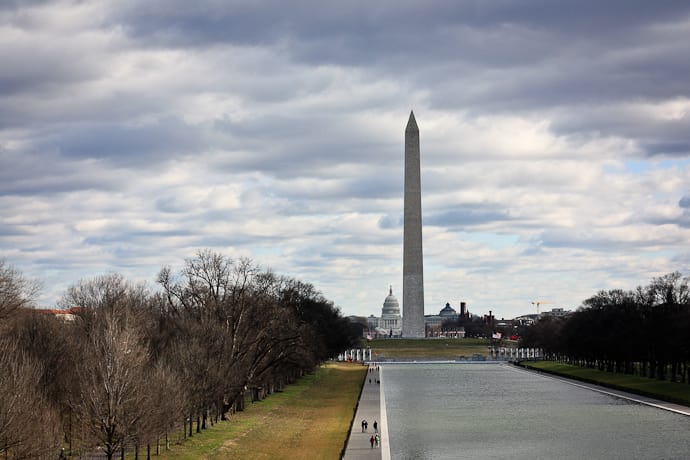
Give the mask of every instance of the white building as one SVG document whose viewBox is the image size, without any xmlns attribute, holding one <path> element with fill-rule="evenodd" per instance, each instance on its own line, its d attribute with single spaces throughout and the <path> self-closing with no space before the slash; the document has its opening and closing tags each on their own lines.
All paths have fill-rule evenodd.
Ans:
<svg viewBox="0 0 690 460">
<path fill-rule="evenodd" d="M 402 320 L 399 303 L 397 299 L 392 293 L 392 285 L 389 289 L 389 295 L 385 298 L 380 318 L 372 315 L 367 318 L 370 336 L 378 336 L 399 337 L 402 333 Z"/>
</svg>

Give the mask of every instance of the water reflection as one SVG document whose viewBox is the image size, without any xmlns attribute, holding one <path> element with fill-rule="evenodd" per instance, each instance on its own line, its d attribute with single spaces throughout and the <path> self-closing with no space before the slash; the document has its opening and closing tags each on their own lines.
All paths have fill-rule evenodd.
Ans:
<svg viewBox="0 0 690 460">
<path fill-rule="evenodd" d="M 615 398 L 505 366 L 492 364 L 405 364 L 385 366 L 383 371 L 392 459 L 686 459 L 690 458 L 690 417 L 680 415 Z"/>
</svg>

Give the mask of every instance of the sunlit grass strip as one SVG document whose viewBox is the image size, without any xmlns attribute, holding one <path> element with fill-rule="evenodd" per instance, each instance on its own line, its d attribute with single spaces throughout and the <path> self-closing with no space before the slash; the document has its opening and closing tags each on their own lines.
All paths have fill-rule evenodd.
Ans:
<svg viewBox="0 0 690 460">
<path fill-rule="evenodd" d="M 214 459 L 334 459 L 339 457 L 345 442 L 367 368 L 356 364 L 334 364 L 321 367 L 315 374 L 306 376 L 297 383 L 289 386 L 282 392 L 271 394 L 263 401 L 247 404 L 245 411 L 232 415 L 229 421 L 222 422 L 188 439 L 181 446 L 173 446 L 172 450 L 158 457 L 164 459 Z"/>
<path fill-rule="evenodd" d="M 671 382 L 624 374 L 608 372 L 566 364 L 547 361 L 537 361 L 535 362 L 524 362 L 520 364 L 526 367 L 536 369 L 546 372 L 571 378 L 590 383 L 595 383 L 600 385 L 662 400 L 690 406 L 690 385 L 686 383 Z"/>
<path fill-rule="evenodd" d="M 486 356 L 489 354 L 489 341 L 482 339 L 418 339 L 414 340 L 406 339 L 377 339 L 366 343 L 372 350 L 372 359 L 388 358 L 397 359 L 456 359 L 461 356 L 470 357 L 475 354 L 480 354 Z"/>
</svg>

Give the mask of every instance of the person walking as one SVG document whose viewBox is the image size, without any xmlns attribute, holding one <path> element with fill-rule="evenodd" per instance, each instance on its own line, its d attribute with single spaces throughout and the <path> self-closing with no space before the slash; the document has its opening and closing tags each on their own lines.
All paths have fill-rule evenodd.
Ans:
<svg viewBox="0 0 690 460">
<path fill-rule="evenodd" d="M 375 438 L 373 434 L 370 439 L 371 448 L 373 449 L 374 447 L 375 441 L 376 443 Z"/>
<path fill-rule="evenodd" d="M 375 437 L 375 445 L 378 449 L 380 441 L 380 437 L 379 434 L 376 434 Z"/>
<path fill-rule="evenodd" d="M 368 423 L 365 419 L 364 421 L 364 431 L 367 432 L 368 430 Z"/>
<path fill-rule="evenodd" d="M 378 433 L 378 424 L 376 420 L 375 420 L 373 424 L 374 432 L 374 433 Z"/>
</svg>

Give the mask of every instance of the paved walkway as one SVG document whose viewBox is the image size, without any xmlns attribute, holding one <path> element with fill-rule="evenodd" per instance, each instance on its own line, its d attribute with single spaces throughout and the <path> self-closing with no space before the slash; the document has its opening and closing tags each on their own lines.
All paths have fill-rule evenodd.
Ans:
<svg viewBox="0 0 690 460">
<path fill-rule="evenodd" d="M 344 456 L 344 460 L 358 460 L 363 459 L 390 460 L 390 453 L 385 405 L 385 397 L 381 383 L 376 383 L 381 380 L 382 372 L 373 364 L 367 374 L 351 430 Z M 379 435 L 381 439 L 379 447 L 372 448 L 370 440 L 374 432 L 373 422 L 377 422 Z M 363 419 L 368 422 L 368 429 L 363 433 L 362 424 Z"/>
</svg>

